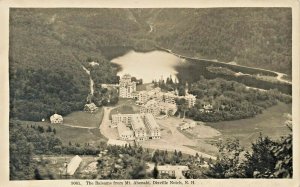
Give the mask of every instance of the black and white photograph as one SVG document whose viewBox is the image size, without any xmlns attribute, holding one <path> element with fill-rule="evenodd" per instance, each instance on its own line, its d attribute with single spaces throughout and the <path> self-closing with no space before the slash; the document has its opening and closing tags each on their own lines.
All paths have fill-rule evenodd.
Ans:
<svg viewBox="0 0 300 187">
<path fill-rule="evenodd" d="M 7 106 L 6 111 L 8 122 L 1 124 L 8 129 L 4 138 L 7 143 L 7 185 L 22 181 L 29 185 L 40 180 L 57 185 L 62 181 L 68 186 L 197 186 L 213 179 L 221 179 L 225 182 L 234 179 L 273 180 L 288 180 L 292 186 L 298 186 L 299 162 L 295 166 L 295 156 L 299 151 L 299 102 L 299 89 L 294 81 L 299 81 L 299 53 L 295 49 L 294 20 L 299 18 L 299 12 L 294 13 L 295 8 L 288 4 L 284 6 L 226 6 L 182 7 L 162 6 L 103 7 L 83 6 L 30 6 L 7 6 L 7 54 L 1 52 L 7 62 Z"/>
</svg>

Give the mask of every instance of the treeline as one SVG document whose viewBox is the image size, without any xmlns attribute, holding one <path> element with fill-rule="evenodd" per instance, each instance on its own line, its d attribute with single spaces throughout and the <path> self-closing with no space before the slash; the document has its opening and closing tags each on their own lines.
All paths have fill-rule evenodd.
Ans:
<svg viewBox="0 0 300 187">
<path fill-rule="evenodd" d="M 195 106 L 187 110 L 186 115 L 196 120 L 214 122 L 218 121 L 242 119 L 252 117 L 260 113 L 264 110 L 274 105 L 278 102 L 291 103 L 292 101 L 292 97 L 287 95 L 282 94 L 276 90 L 264 91 L 260 91 L 252 89 L 248 89 L 242 84 L 232 81 L 226 81 L 222 79 L 215 79 L 211 80 L 201 79 L 201 80 L 191 85 L 190 93 L 196 96 L 197 100 Z M 212 105 L 212 109 L 210 110 L 205 109 L 204 105 Z"/>
<path fill-rule="evenodd" d="M 123 147 L 119 146 L 114 146 L 110 145 L 106 147 L 107 151 L 106 153 L 100 152 L 100 157 L 98 160 L 98 172 L 94 179 L 148 179 L 152 178 L 157 179 L 170 179 L 174 177 L 167 174 L 158 175 L 157 166 L 158 165 L 172 164 L 173 165 L 186 165 L 191 168 L 198 169 L 198 171 L 205 162 L 203 157 L 196 154 L 195 156 L 189 155 L 183 155 L 181 151 L 176 151 L 172 152 L 164 150 L 152 150 L 146 149 L 139 146 L 131 146 L 131 145 Z M 155 164 L 154 170 L 148 171 L 148 167 L 146 163 Z M 206 163 L 212 163 L 213 161 L 209 158 Z M 201 172 L 201 178 L 207 178 L 202 174 Z M 186 175 L 190 175 L 190 172 L 187 172 Z M 200 177 L 200 175 L 196 176 Z"/>
<path fill-rule="evenodd" d="M 278 89 L 280 92 L 291 95 L 292 93 L 292 85 L 287 83 L 279 82 L 272 82 L 264 80 L 259 79 L 255 76 L 258 74 L 264 75 L 268 75 L 268 72 L 253 70 L 250 72 L 247 71 L 247 68 L 235 67 L 230 65 L 222 64 L 214 64 L 214 62 L 207 61 L 203 60 L 188 60 L 188 63 L 175 67 L 178 72 L 178 79 L 180 79 L 184 82 L 188 82 L 192 83 L 200 80 L 202 76 L 208 79 L 222 78 L 229 81 L 235 81 L 246 85 L 247 86 L 254 87 L 267 90 L 272 89 Z M 216 68 L 221 67 L 230 70 L 225 72 L 227 73 L 222 73 L 209 71 L 210 67 Z M 252 76 L 245 75 L 241 76 L 236 76 L 233 74 L 229 74 L 229 71 L 239 72 L 252 75 Z M 272 75 L 275 73 L 272 73 L 268 76 L 274 77 L 275 80 L 276 75 Z"/>
<path fill-rule="evenodd" d="M 214 79 L 205 79 L 202 75 L 199 81 L 189 84 L 185 84 L 181 78 L 178 82 L 173 82 L 171 78 L 169 78 L 165 81 L 161 81 L 157 82 L 153 81 L 154 85 L 166 90 L 171 91 L 177 90 L 179 95 L 185 95 L 185 90 L 196 96 L 196 104 L 189 109 L 186 101 L 184 99 L 176 100 L 178 108 L 177 113 L 182 114 L 187 117 L 189 117 L 197 121 L 213 122 L 231 120 L 243 119 L 253 117 L 261 113 L 266 109 L 280 102 L 288 103 L 292 103 L 292 97 L 281 93 L 275 89 L 263 91 L 248 88 L 243 84 L 233 81 L 228 81 L 220 78 Z M 209 108 L 205 107 L 211 105 Z"/>
<path fill-rule="evenodd" d="M 240 145 L 238 139 L 229 139 L 225 142 L 218 143 L 219 153 L 218 159 L 215 163 L 211 164 L 209 170 L 204 173 L 209 177 L 216 178 L 293 178 L 293 172 L 292 135 L 290 135 L 283 137 L 277 141 L 272 140 L 267 137 L 260 136 L 256 141 L 257 142 L 252 143 L 252 147 L 249 152 L 244 150 Z"/>
<path fill-rule="evenodd" d="M 49 126 L 46 128 L 35 124 L 27 125 L 27 127 L 23 126 L 20 122 L 12 120 L 9 125 L 9 149 L 10 159 L 9 163 L 10 171 L 10 179 L 15 180 L 33 179 L 34 170 L 38 167 L 37 162 L 33 159 L 38 155 L 59 155 L 63 154 L 68 155 L 97 155 L 99 152 L 99 147 L 95 147 L 88 144 L 82 145 L 77 143 L 73 144 L 70 141 L 69 145 L 63 145 L 61 140 L 56 135 L 56 129 Z"/>
</svg>

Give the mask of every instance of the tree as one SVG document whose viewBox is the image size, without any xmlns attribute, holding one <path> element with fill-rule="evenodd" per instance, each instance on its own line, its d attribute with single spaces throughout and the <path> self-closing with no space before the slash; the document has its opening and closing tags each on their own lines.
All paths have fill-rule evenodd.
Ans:
<svg viewBox="0 0 300 187">
<path fill-rule="evenodd" d="M 38 130 L 40 133 L 44 133 L 45 130 L 44 129 L 42 126 L 38 126 Z"/>
<path fill-rule="evenodd" d="M 218 145 L 219 149 L 219 155 L 217 161 L 214 163 L 210 164 L 210 168 L 206 175 L 210 177 L 217 178 L 238 178 L 242 177 L 255 178 L 290 178 L 293 176 L 293 172 L 292 165 L 293 167 L 292 156 L 292 136 L 290 133 L 288 136 L 282 137 L 279 141 L 274 141 L 267 137 L 263 137 L 261 134 L 253 144 L 250 151 L 245 153 L 239 145 L 238 140 L 228 140 L 224 143 L 220 142 Z"/>
<path fill-rule="evenodd" d="M 159 172 L 157 168 L 157 164 L 156 162 L 153 170 L 152 173 L 153 178 L 155 179 L 159 178 L 158 177 Z"/>
<path fill-rule="evenodd" d="M 36 168 L 34 171 L 34 179 L 38 180 L 42 180 L 43 178 L 40 174 L 39 170 Z"/>
<path fill-rule="evenodd" d="M 135 165 L 133 167 L 131 172 L 130 173 L 130 174 L 133 180 L 134 179 L 144 179 L 146 175 L 146 166 L 144 162 L 142 161 L 138 162 L 140 163 L 135 163 Z"/>
<path fill-rule="evenodd" d="M 182 152 L 180 150 L 178 153 L 178 157 L 181 158 L 182 158 Z"/>
<path fill-rule="evenodd" d="M 292 178 L 293 176 L 293 154 L 292 147 L 293 149 L 292 142 L 292 136 L 291 134 L 286 137 L 284 137 L 279 141 L 278 146 L 271 147 L 272 151 L 277 159 L 276 165 L 275 166 L 275 170 L 273 174 L 275 178 Z"/>
<path fill-rule="evenodd" d="M 235 178 L 244 177 L 244 175 L 242 165 L 242 161 L 240 158 L 240 156 L 243 151 L 243 150 L 240 146 L 239 141 L 236 139 L 227 139 L 226 142 L 220 142 L 216 145 L 219 149 L 219 153 L 217 161 L 211 167 L 210 165 L 210 170 L 205 174 L 207 175 L 214 178 Z"/>
<path fill-rule="evenodd" d="M 46 131 L 46 132 L 50 133 L 48 132 L 52 132 L 52 129 L 49 125 Z"/>
<path fill-rule="evenodd" d="M 245 164 L 246 166 L 246 175 L 249 177 L 261 177 L 268 176 L 272 173 L 273 173 L 275 168 L 276 162 L 276 158 L 271 149 L 273 146 L 277 146 L 277 144 L 269 139 L 268 137 L 262 137 L 262 133 L 260 135 L 256 141 L 256 142 L 252 144 L 252 149 L 251 153 L 247 152 L 245 156 L 246 156 L 247 160 Z"/>
</svg>

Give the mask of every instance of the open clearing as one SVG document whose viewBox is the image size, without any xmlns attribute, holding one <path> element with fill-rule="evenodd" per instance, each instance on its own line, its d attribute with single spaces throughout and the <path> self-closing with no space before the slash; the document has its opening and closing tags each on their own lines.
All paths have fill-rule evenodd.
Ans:
<svg viewBox="0 0 300 187">
<path fill-rule="evenodd" d="M 109 118 L 110 119 L 111 119 L 111 115 L 116 114 L 130 114 L 139 113 L 140 109 L 140 106 L 137 106 L 134 99 L 120 99 L 117 105 L 113 107 L 114 108 L 110 111 Z"/>
<path fill-rule="evenodd" d="M 98 128 L 103 118 L 103 107 L 100 108 L 98 108 L 98 110 L 94 113 L 92 113 L 81 111 L 72 112 L 72 113 L 64 117 L 64 124 L 70 125 L 72 126 L 87 127 Z"/>
<path fill-rule="evenodd" d="M 81 144 L 82 145 L 86 143 L 88 143 L 91 145 L 99 145 L 100 142 L 105 142 L 108 140 L 100 133 L 98 128 L 89 129 L 85 128 L 81 128 L 66 126 L 62 124 L 52 124 L 48 122 L 37 122 L 25 121 L 21 124 L 27 127 L 27 123 L 30 127 L 31 123 L 32 125 L 36 125 L 43 126 L 45 130 L 46 129 L 50 126 L 56 129 L 56 136 L 60 138 L 63 144 L 66 145 L 70 142 L 72 142 L 72 144 L 77 143 Z"/>
<path fill-rule="evenodd" d="M 287 135 L 290 131 L 284 124 L 285 120 L 284 113 L 292 113 L 292 105 L 290 104 L 278 103 L 278 104 L 266 110 L 264 110 L 262 114 L 260 114 L 253 118 L 239 120 L 233 121 L 225 121 L 214 123 L 207 123 L 206 125 L 210 126 L 216 129 L 222 133 L 222 135 L 214 138 L 210 140 L 215 140 L 219 138 L 225 139 L 234 137 L 239 139 L 242 146 L 246 148 L 250 147 L 252 142 L 256 140 L 260 133 L 264 136 L 268 136 L 273 139 L 278 139 L 282 136 Z"/>
</svg>

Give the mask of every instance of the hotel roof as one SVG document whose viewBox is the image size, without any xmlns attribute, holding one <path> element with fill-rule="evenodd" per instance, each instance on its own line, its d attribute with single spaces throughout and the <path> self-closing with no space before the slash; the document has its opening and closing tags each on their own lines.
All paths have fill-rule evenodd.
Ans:
<svg viewBox="0 0 300 187">
<path fill-rule="evenodd" d="M 149 128 L 152 129 L 159 128 L 159 126 L 156 122 L 153 116 L 154 115 L 147 113 L 149 114 L 145 114 L 145 118 L 148 120 L 149 124 Z"/>
<path fill-rule="evenodd" d="M 158 106 L 157 100 L 156 102 L 153 98 L 152 100 L 150 100 L 143 106 L 148 107 L 153 105 Z"/>
<path fill-rule="evenodd" d="M 145 127 L 142 119 L 140 115 L 138 114 L 133 114 L 132 117 L 131 121 L 133 130 L 144 129 L 145 129 Z"/>
<path fill-rule="evenodd" d="M 129 128 L 123 123 L 118 123 L 117 126 L 117 128 L 119 135 L 122 134 L 126 133 L 124 132 L 130 133 L 130 131 L 133 133 L 130 129 L 131 128 Z"/>
</svg>

